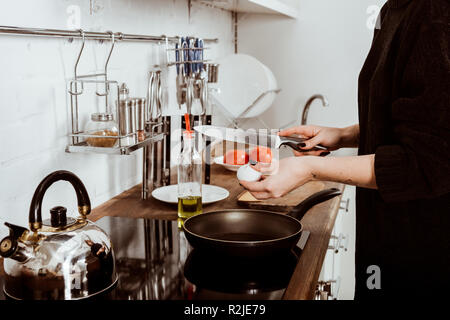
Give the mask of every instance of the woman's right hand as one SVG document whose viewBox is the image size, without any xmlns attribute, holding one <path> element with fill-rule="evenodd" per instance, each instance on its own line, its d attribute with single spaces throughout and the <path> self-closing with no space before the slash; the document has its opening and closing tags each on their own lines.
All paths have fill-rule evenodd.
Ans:
<svg viewBox="0 0 450 320">
<path fill-rule="evenodd" d="M 343 128 L 324 127 L 311 125 L 304 125 L 283 130 L 278 133 L 281 136 L 287 136 L 298 135 L 307 139 L 301 149 L 308 150 L 313 148 L 318 145 L 325 147 L 328 151 L 321 150 L 300 152 L 294 151 L 295 156 L 299 156 L 310 155 L 323 156 L 327 155 L 331 151 L 344 147 L 356 147 L 358 143 L 357 138 L 359 135 L 359 125 Z"/>
</svg>

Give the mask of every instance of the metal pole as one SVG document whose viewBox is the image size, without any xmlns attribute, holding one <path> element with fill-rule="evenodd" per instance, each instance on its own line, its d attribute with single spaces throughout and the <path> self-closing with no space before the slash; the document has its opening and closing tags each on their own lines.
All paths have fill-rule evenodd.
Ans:
<svg viewBox="0 0 450 320">
<path fill-rule="evenodd" d="M 8 26 L 0 26 L 0 34 L 22 35 L 48 37 L 71 38 L 82 38 L 78 30 L 47 29 L 43 28 L 32 28 Z M 144 42 L 159 42 L 163 41 L 178 42 L 179 38 L 178 36 L 173 37 L 145 35 L 131 34 L 126 34 L 119 32 L 113 34 L 117 41 Z M 96 40 L 111 40 L 111 33 L 105 32 L 85 32 L 85 39 Z M 218 42 L 217 38 L 213 39 L 204 39 L 205 42 Z"/>
</svg>

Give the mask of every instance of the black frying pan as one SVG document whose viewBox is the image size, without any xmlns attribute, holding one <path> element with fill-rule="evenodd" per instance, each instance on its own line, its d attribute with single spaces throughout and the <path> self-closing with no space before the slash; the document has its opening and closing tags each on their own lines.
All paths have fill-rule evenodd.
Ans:
<svg viewBox="0 0 450 320">
<path fill-rule="evenodd" d="M 318 204 L 341 194 L 340 189 L 332 188 L 317 192 L 303 201 L 287 214 L 283 214 L 262 210 L 243 209 L 221 210 L 197 215 L 187 219 L 183 226 L 185 235 L 191 246 L 197 249 L 230 256 L 254 258 L 277 254 L 291 250 L 299 241 L 303 228 L 300 221 L 309 209 Z"/>
</svg>

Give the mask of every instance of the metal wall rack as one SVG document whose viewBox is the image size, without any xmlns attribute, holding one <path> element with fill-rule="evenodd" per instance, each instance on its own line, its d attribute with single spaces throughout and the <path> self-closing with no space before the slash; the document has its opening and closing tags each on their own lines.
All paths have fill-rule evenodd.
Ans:
<svg viewBox="0 0 450 320">
<path fill-rule="evenodd" d="M 118 102 L 118 82 L 113 80 L 108 79 L 107 72 L 108 64 L 116 42 L 121 41 L 129 42 L 172 43 L 178 43 L 181 38 L 177 36 L 168 37 L 164 35 L 158 36 L 150 35 L 130 34 L 119 32 L 93 32 L 81 30 L 71 30 L 19 27 L 11 26 L 0 26 L 0 34 L 7 35 L 14 35 L 43 37 L 66 38 L 70 40 L 77 39 L 82 39 L 82 44 L 74 68 L 74 77 L 68 80 L 68 92 L 70 96 L 70 104 L 72 120 L 72 128 L 70 136 L 71 142 L 66 149 L 67 152 L 78 152 L 116 154 L 125 155 L 145 146 L 152 142 L 162 140 L 163 136 L 159 134 L 150 133 L 144 141 L 130 145 L 125 146 L 121 144 L 122 136 L 108 138 L 118 138 L 119 142 L 118 146 L 113 148 L 97 147 L 90 147 L 84 141 L 85 138 L 94 137 L 79 130 L 79 116 L 78 99 L 84 91 L 84 86 L 103 84 L 105 89 L 104 93 L 96 92 L 96 96 L 105 96 L 105 107 L 108 112 L 108 95 L 112 86 L 116 88 Z M 78 75 L 77 68 L 84 48 L 85 40 L 111 41 L 111 47 L 102 73 Z M 206 43 L 213 43 L 218 42 L 217 38 L 213 39 L 202 39 Z M 117 113 L 117 121 L 120 122 L 120 115 Z"/>
<path fill-rule="evenodd" d="M 47 29 L 43 28 L 32 28 L 9 26 L 0 26 L 0 34 L 21 35 L 30 36 L 53 37 L 75 39 L 82 39 L 83 37 L 80 30 Z M 164 35 L 158 36 L 149 35 L 129 34 L 119 32 L 113 33 L 116 41 L 145 42 L 151 42 L 158 43 L 166 40 L 173 43 L 178 42 L 180 37 L 176 36 L 168 37 Z M 88 40 L 111 40 L 111 32 L 92 32 L 86 31 L 84 34 L 84 38 Z M 216 37 L 212 39 L 204 39 L 205 42 L 215 43 L 219 41 Z"/>
<path fill-rule="evenodd" d="M 177 36 L 169 37 L 164 35 L 160 36 L 129 34 L 109 31 L 105 32 L 93 32 L 81 30 L 70 30 L 16 27 L 10 26 L 0 26 L 0 35 L 13 35 L 60 38 L 66 38 L 70 41 L 81 38 L 82 42 L 74 68 L 74 77 L 68 80 L 68 86 L 67 91 L 70 97 L 71 123 L 72 129 L 69 135 L 71 142 L 66 148 L 66 152 L 114 154 L 127 155 L 143 147 L 143 171 L 142 198 L 147 200 L 153 188 L 163 185 L 170 184 L 170 161 L 170 117 L 164 116 L 159 112 L 153 117 L 153 106 L 154 100 L 151 93 L 147 98 L 147 103 L 145 121 L 146 135 L 144 141 L 137 142 L 131 145 L 122 145 L 122 139 L 131 136 L 136 137 L 136 132 L 125 136 L 102 136 L 102 138 L 113 138 L 118 139 L 119 145 L 115 147 L 96 147 L 88 146 L 84 139 L 92 137 L 97 137 L 80 131 L 79 124 L 79 98 L 84 92 L 85 86 L 100 85 L 105 88 L 103 92 L 96 91 L 95 94 L 99 97 L 104 97 L 106 112 L 111 113 L 109 100 L 110 89 L 115 89 L 118 95 L 113 97 L 118 103 L 120 99 L 119 90 L 119 83 L 108 78 L 108 66 L 115 44 L 120 41 L 129 42 L 147 42 L 160 44 L 164 42 L 168 51 L 184 52 L 185 48 L 171 49 L 167 48 L 169 43 L 179 43 L 182 38 Z M 86 40 L 111 41 L 111 46 L 102 72 L 93 74 L 78 74 L 78 65 L 81 58 Z M 192 64 L 197 65 L 208 60 L 198 59 L 183 61 L 169 62 L 169 53 L 167 53 L 167 66 L 175 65 L 180 68 L 189 64 L 191 69 Z M 219 41 L 216 39 L 202 39 L 204 43 L 214 43 Z M 191 90 L 192 98 L 197 97 L 199 90 Z M 116 112 L 116 120 L 120 123 L 120 112 Z M 205 94 L 202 101 L 206 104 L 207 95 Z M 188 50 L 195 51 L 201 49 L 192 47 Z M 149 75 L 158 74 L 158 71 L 151 71 Z M 153 86 L 149 80 L 149 93 Z M 160 104 L 160 100 L 156 105 Z"/>
</svg>

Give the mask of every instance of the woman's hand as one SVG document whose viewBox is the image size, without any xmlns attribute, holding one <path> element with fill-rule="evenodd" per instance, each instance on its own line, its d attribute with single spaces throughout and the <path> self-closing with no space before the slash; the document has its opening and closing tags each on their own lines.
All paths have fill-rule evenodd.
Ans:
<svg viewBox="0 0 450 320">
<path fill-rule="evenodd" d="M 259 163 L 252 168 L 259 171 L 263 174 L 263 179 L 256 182 L 240 181 L 241 185 L 249 191 L 255 198 L 260 199 L 278 198 L 285 195 L 285 194 L 313 179 L 310 167 L 308 164 L 309 157 L 301 158 L 290 157 L 277 161 L 273 161 L 270 165 L 268 164 Z"/>
<path fill-rule="evenodd" d="M 310 156 L 302 157 L 291 157 L 283 159 L 279 161 L 274 161 L 270 164 L 259 163 L 252 167 L 264 174 L 262 180 L 256 182 L 240 181 L 241 185 L 249 191 L 256 199 L 280 198 L 292 190 L 310 181 L 331 181 L 366 188 L 377 189 L 374 167 L 375 157 L 374 153 L 369 155 L 344 157 L 314 157 Z"/>
<path fill-rule="evenodd" d="M 307 150 L 311 149 L 318 145 L 320 145 L 327 148 L 328 152 L 323 150 L 298 152 L 294 150 L 294 154 L 297 156 L 313 155 L 318 156 L 324 156 L 328 155 L 330 151 L 336 150 L 343 147 L 356 147 L 358 143 L 359 131 L 359 125 L 355 125 L 350 127 L 342 128 L 323 127 L 319 126 L 308 125 L 304 126 L 300 126 L 280 131 L 278 134 L 281 136 L 287 136 L 298 135 L 308 139 L 303 143 L 306 144 L 300 148 Z"/>
</svg>

